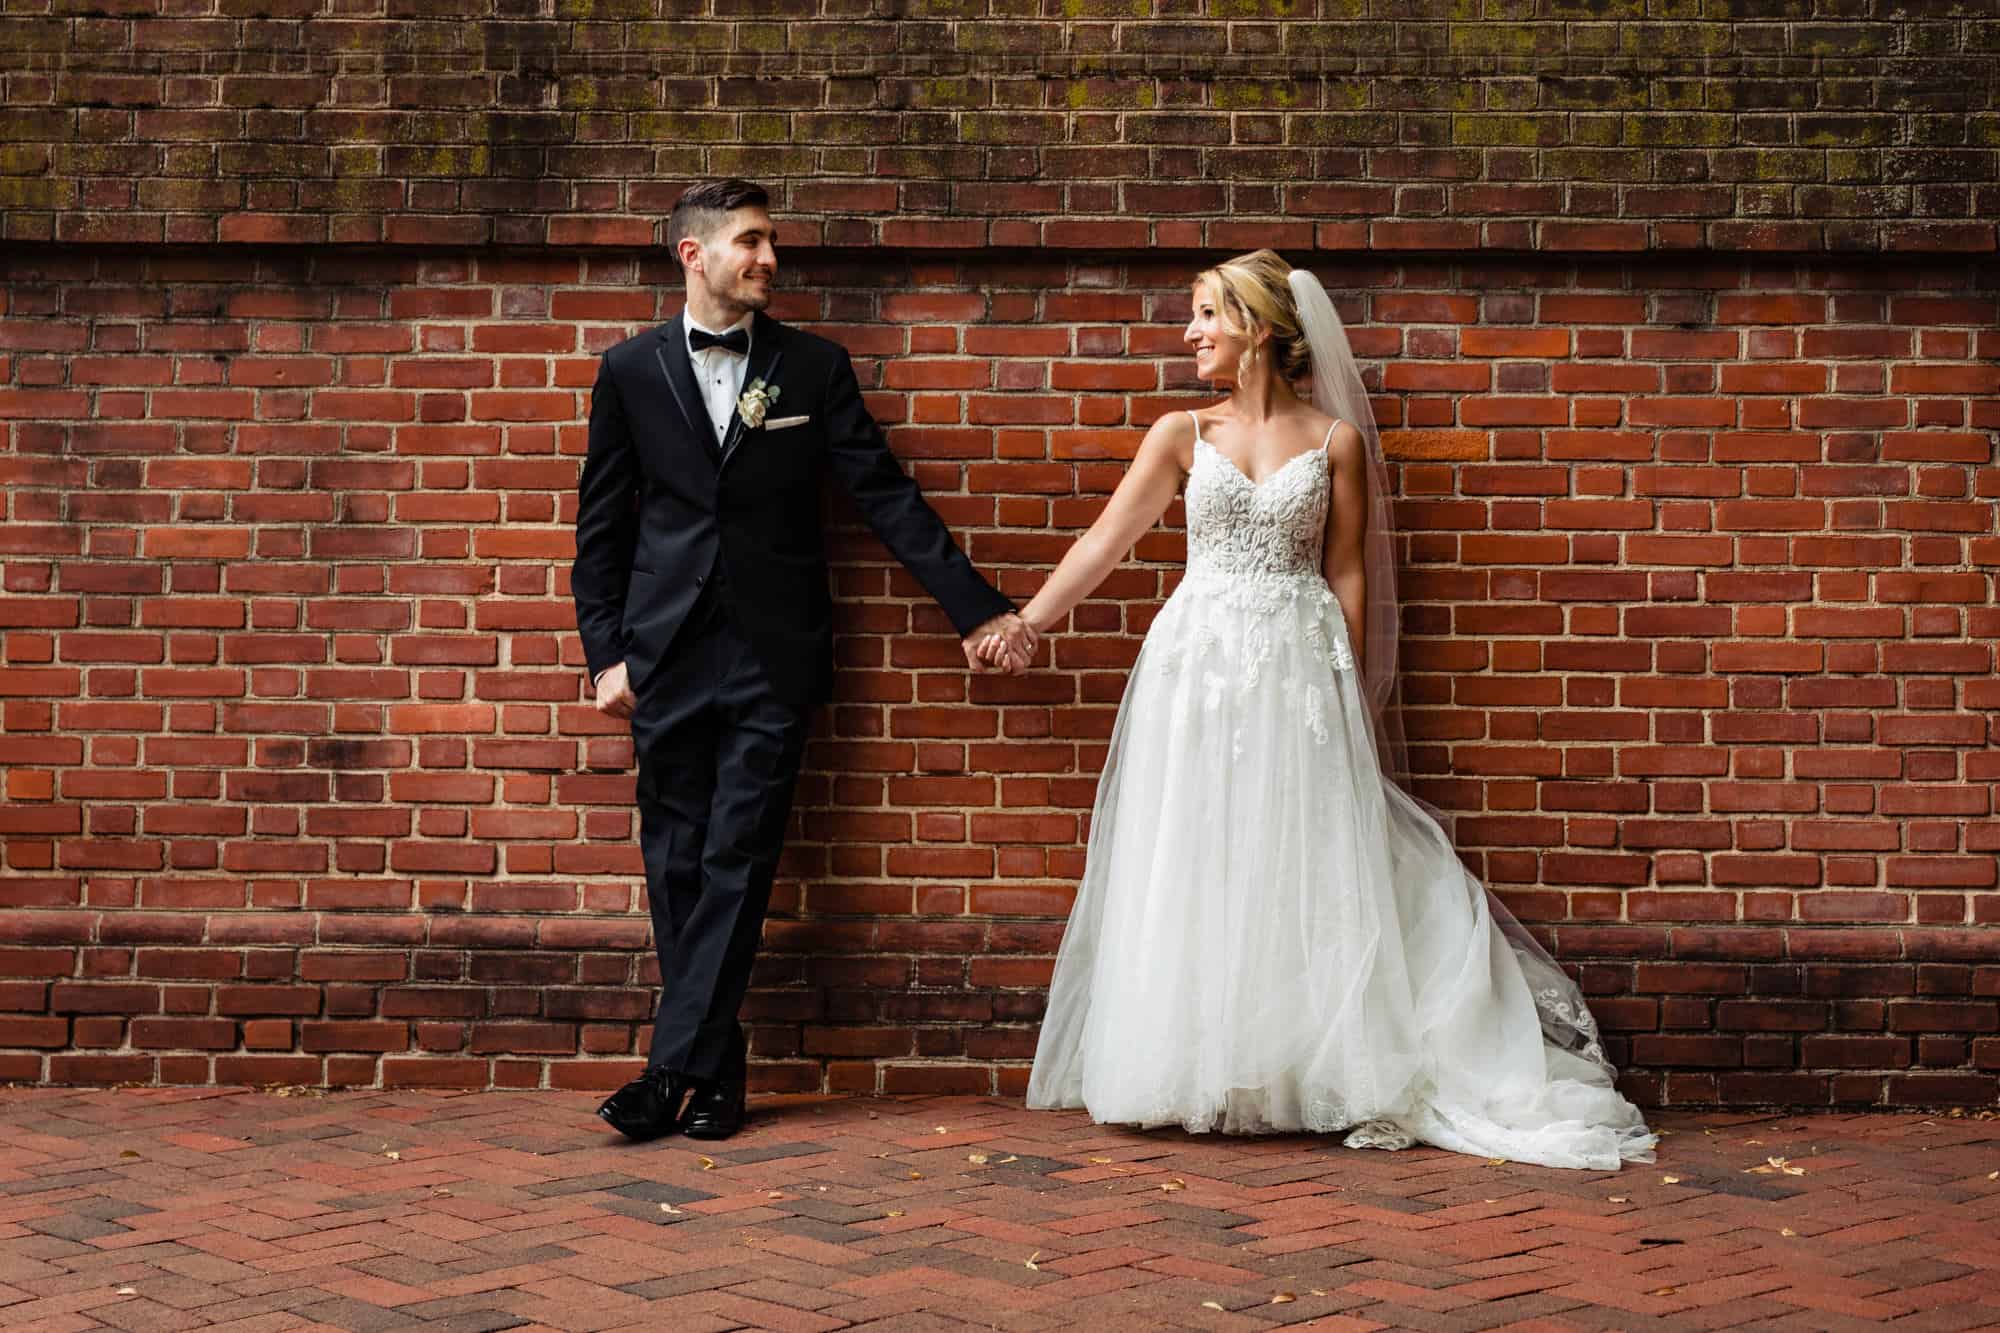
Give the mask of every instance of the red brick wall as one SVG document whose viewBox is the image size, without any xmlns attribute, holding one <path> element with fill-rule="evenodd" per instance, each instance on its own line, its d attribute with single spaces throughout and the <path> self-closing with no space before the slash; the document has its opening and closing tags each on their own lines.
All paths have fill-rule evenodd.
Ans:
<svg viewBox="0 0 2000 1333">
<path fill-rule="evenodd" d="M 586 708 L 565 580 L 592 353 L 675 308 L 659 259 L 630 252 L 128 251 L 93 247 L 16 250 L 0 330 L 0 765 L 0 1077 L 23 1080 L 603 1086 L 631 1068 L 652 980 L 623 738 Z M 2000 267 L 1985 262 L 1319 256 L 1373 379 L 1403 502 L 1411 727 L 1426 795 L 1455 812 L 1464 855 L 1584 978 L 1635 1096 L 1650 1103 L 1990 1102 L 2000 1073 L 2000 947 L 1993 735 Z M 1019 681 L 967 677 L 942 617 L 835 502 L 843 675 L 814 741 L 750 1010 L 758 1082 L 768 1088 L 1020 1090 L 1123 672 L 1178 565 L 1178 509 L 1054 642 L 1052 667 Z M 1141 426 L 1197 396 L 1178 337 L 1194 257 L 791 251 L 782 314 L 850 345 L 896 447 L 983 568 L 1024 597 L 1115 483 Z"/>
<path fill-rule="evenodd" d="M 115 244 L 644 245 L 689 177 L 746 174 L 775 185 L 794 245 L 1246 248 L 1251 237 L 1332 250 L 1763 251 L 1993 254 L 2000 208 L 2000 28 L 1965 4 L 1804 5 L 1792 0 L 1742 0 L 1702 7 L 1621 0 L 1506 5 L 1506 20 L 1458 18 L 1468 5 L 1313 0 L 180 0 L 16 0 L 0 23 L 0 239 Z"/>
</svg>

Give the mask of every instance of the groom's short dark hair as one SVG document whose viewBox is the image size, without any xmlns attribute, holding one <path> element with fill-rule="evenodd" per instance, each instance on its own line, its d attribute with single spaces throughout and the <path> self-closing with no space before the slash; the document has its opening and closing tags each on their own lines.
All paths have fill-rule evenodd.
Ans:
<svg viewBox="0 0 2000 1333">
<path fill-rule="evenodd" d="M 730 212 L 743 207 L 769 208 L 768 192 L 759 185 L 744 179 L 729 178 L 693 184 L 679 196 L 669 215 L 666 231 L 667 245 L 678 256 L 679 241 L 687 237 L 705 239 L 723 223 Z"/>
</svg>

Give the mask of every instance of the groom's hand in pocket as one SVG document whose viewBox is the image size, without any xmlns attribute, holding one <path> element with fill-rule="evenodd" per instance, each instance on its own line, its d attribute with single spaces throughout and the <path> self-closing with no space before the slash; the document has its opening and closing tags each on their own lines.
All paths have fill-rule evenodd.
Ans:
<svg viewBox="0 0 2000 1333">
<path fill-rule="evenodd" d="M 636 697 L 630 688 L 628 668 L 622 661 L 600 673 L 596 680 L 594 706 L 598 712 L 622 720 L 629 719 L 636 704 Z"/>
</svg>

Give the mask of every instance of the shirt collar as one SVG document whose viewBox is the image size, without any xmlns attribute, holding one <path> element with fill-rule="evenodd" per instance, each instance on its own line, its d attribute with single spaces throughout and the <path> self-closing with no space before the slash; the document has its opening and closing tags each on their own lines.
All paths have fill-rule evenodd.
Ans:
<svg viewBox="0 0 2000 1333">
<path fill-rule="evenodd" d="M 713 335 L 721 335 L 739 328 L 743 329 L 748 337 L 754 340 L 754 311 L 745 313 L 740 319 L 724 329 L 710 329 L 700 323 L 690 314 L 684 312 L 684 340 L 688 340 L 690 356 L 694 354 L 691 344 L 691 332 L 697 328 Z"/>
</svg>

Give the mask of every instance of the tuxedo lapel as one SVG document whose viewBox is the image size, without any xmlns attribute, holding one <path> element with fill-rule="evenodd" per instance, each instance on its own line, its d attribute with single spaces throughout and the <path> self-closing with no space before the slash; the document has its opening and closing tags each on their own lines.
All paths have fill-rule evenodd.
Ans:
<svg viewBox="0 0 2000 1333">
<path fill-rule="evenodd" d="M 760 379 L 767 385 L 775 384 L 775 377 L 782 359 L 784 327 L 760 312 L 754 318 L 750 356 L 743 383 L 746 391 Z M 739 412 L 733 410 L 721 449 L 721 461 L 725 464 L 745 435 L 746 427 Z M 775 409 L 781 416 L 784 409 L 780 406 Z"/>
<path fill-rule="evenodd" d="M 665 379 L 683 415 L 688 430 L 699 443 L 711 461 L 719 464 L 722 456 L 703 400 L 696 383 L 687 347 L 684 316 L 678 316 L 659 328 L 654 349 Z"/>
</svg>

